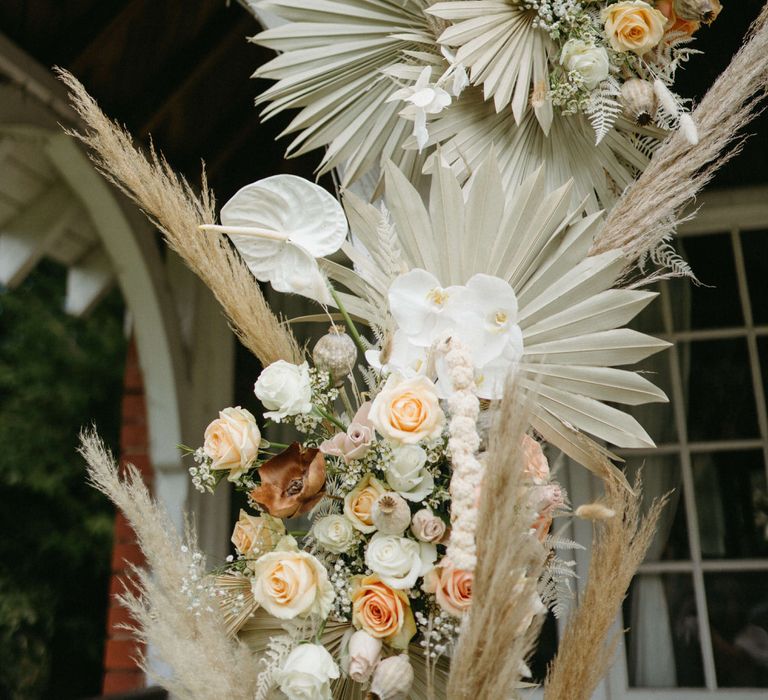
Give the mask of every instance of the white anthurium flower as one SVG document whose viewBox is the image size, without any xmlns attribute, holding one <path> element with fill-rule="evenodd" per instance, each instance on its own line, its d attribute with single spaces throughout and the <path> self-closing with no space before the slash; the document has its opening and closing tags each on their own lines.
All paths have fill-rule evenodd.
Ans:
<svg viewBox="0 0 768 700">
<path fill-rule="evenodd" d="M 408 444 L 395 447 L 392 453 L 392 459 L 386 464 L 386 480 L 389 486 L 407 500 L 415 502 L 422 502 L 434 489 L 434 477 L 425 467 L 428 455 L 421 446 Z"/>
<path fill-rule="evenodd" d="M 388 296 L 390 310 L 398 326 L 413 345 L 429 348 L 438 335 L 452 326 L 452 322 L 447 310 L 449 300 L 461 287 L 453 287 L 443 288 L 436 277 L 423 269 L 415 268 L 395 279 L 390 286 Z"/>
<path fill-rule="evenodd" d="M 451 102 L 451 95 L 437 84 L 431 84 L 431 67 L 427 66 L 423 69 L 414 85 L 396 91 L 389 97 L 387 101 L 401 100 L 409 103 L 400 113 L 403 117 L 414 120 L 414 133 L 420 152 L 426 145 L 429 137 L 426 125 L 427 115 L 433 115 L 442 112 Z"/>
<path fill-rule="evenodd" d="M 324 304 L 332 303 L 326 282 L 318 266 L 317 259 L 335 253 L 342 246 L 347 234 L 347 222 L 341 205 L 330 193 L 314 183 L 294 175 L 278 175 L 249 184 L 237 192 L 223 207 L 220 214 L 222 226 L 209 225 L 201 226 L 202 230 L 217 230 L 227 234 L 256 278 L 261 281 L 268 281 L 277 291 L 300 294 Z"/>
<path fill-rule="evenodd" d="M 411 588 L 416 584 L 418 578 L 425 575 L 433 566 L 437 558 L 436 546 L 432 543 L 418 542 L 408 538 L 377 533 L 370 538 L 365 555 L 365 563 L 373 572 L 379 575 L 383 583 L 396 590 L 403 590 Z"/>
<path fill-rule="evenodd" d="M 510 284 L 500 278 L 484 274 L 475 274 L 466 284 L 453 294 L 448 302 L 446 311 L 453 321 L 455 330 L 450 331 L 465 343 L 470 350 L 475 367 L 481 367 L 498 358 L 509 344 L 517 351 L 518 356 L 522 354 L 523 347 L 522 332 L 517 322 L 518 314 L 517 298 Z"/>
</svg>

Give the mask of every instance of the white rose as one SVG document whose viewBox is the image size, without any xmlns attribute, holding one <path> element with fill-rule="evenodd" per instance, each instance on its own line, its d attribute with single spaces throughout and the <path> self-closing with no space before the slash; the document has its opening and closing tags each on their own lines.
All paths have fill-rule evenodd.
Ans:
<svg viewBox="0 0 768 700">
<path fill-rule="evenodd" d="M 348 664 L 347 673 L 352 680 L 359 683 L 364 683 L 369 680 L 379 660 L 382 647 L 382 639 L 375 638 L 363 630 L 358 630 L 349 638 L 348 653 Z"/>
<path fill-rule="evenodd" d="M 356 540 L 356 534 L 355 529 L 350 521 L 345 517 L 341 515 L 329 515 L 316 520 L 312 529 L 312 533 L 314 537 L 323 549 L 333 553 L 340 554 L 349 550 Z"/>
<path fill-rule="evenodd" d="M 587 88 L 593 89 L 609 76 L 609 59 L 606 49 L 602 47 L 597 47 L 581 40 L 570 39 L 563 47 L 560 59 L 561 64 L 569 71 L 575 72 L 581 75 Z"/>
<path fill-rule="evenodd" d="M 278 423 L 287 416 L 309 413 L 312 409 L 311 400 L 312 396 L 308 364 L 294 365 L 283 360 L 279 360 L 271 364 L 262 371 L 254 387 L 254 393 L 268 411 L 264 415 Z"/>
<path fill-rule="evenodd" d="M 407 500 L 418 502 L 423 500 L 434 490 L 434 478 L 425 467 L 427 455 L 424 449 L 416 445 L 401 445 L 393 449 L 392 460 L 386 464 L 386 479 L 389 486 Z"/>
<path fill-rule="evenodd" d="M 234 482 L 244 473 L 258 454 L 261 437 L 256 420 L 250 412 L 238 406 L 226 408 L 219 413 L 219 418 L 209 424 L 205 432 L 204 452 L 212 461 L 212 469 L 229 470 L 228 479 Z"/>
<path fill-rule="evenodd" d="M 374 573 L 378 574 L 382 582 L 391 588 L 397 590 L 402 590 L 411 588 L 415 585 L 418 578 L 429 571 L 437 558 L 437 551 L 435 545 L 430 543 L 419 543 L 407 538 L 377 533 L 370 540 L 367 547 L 365 557 L 365 563 Z"/>
<path fill-rule="evenodd" d="M 289 654 L 282 667 L 275 675 L 275 679 L 281 691 L 287 696 L 288 700 L 332 700 L 330 681 L 339 678 L 340 673 L 338 667 L 330 654 L 323 646 L 314 644 L 300 644 Z"/>
</svg>

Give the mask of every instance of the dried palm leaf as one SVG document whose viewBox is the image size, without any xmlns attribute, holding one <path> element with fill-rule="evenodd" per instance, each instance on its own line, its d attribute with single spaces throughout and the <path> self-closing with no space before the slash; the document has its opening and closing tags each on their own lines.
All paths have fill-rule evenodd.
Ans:
<svg viewBox="0 0 768 700">
<path fill-rule="evenodd" d="M 545 134 L 549 132 L 553 117 L 553 107 L 548 95 L 549 87 L 550 57 L 556 50 L 548 34 L 535 25 L 536 14 L 515 0 L 469 0 L 463 1 L 439 2 L 429 8 L 426 12 L 453 23 L 437 39 L 443 46 L 458 47 L 456 61 L 470 70 L 470 82 L 475 85 L 482 85 L 484 98 L 493 101 L 496 112 L 501 112 L 510 106 L 516 123 L 520 124 L 529 104 L 529 96 L 533 93 L 532 108 Z"/>
<path fill-rule="evenodd" d="M 400 103 L 387 101 L 399 87 L 384 71 L 400 62 L 407 51 L 435 47 L 434 32 L 424 11 L 426 0 L 344 0 L 269 0 L 265 2 L 248 2 L 256 10 L 267 10 L 288 21 L 285 25 L 261 32 L 251 41 L 282 53 L 256 71 L 255 76 L 278 81 L 258 98 L 257 103 L 268 103 L 261 115 L 266 119 L 288 109 L 300 109 L 283 134 L 298 134 L 287 148 L 287 157 L 298 156 L 317 148 L 325 148 L 326 152 L 318 170 L 320 175 L 339 167 L 346 187 L 387 159 L 393 160 L 414 179 L 418 179 L 423 163 L 423 155 L 401 148 L 412 132 L 411 123 L 399 117 Z"/>
</svg>

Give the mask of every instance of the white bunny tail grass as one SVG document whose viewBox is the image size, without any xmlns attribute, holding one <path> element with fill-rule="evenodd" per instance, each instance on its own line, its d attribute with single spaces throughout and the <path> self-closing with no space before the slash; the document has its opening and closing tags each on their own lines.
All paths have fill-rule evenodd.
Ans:
<svg viewBox="0 0 768 700">
<path fill-rule="evenodd" d="M 569 621 L 546 679 L 544 696 L 545 700 L 589 700 L 599 682 L 610 666 L 620 633 L 611 634 L 611 628 L 619 614 L 630 583 L 644 557 L 655 533 L 659 516 L 668 496 L 655 499 L 646 513 L 641 515 L 642 482 L 637 477 L 632 492 L 609 480 L 605 481 L 606 494 L 600 503 L 589 506 L 590 512 L 581 514 L 594 520 L 594 531 L 591 561 L 586 588 L 578 606 Z M 599 507 L 601 517 L 594 517 Z"/>
<path fill-rule="evenodd" d="M 478 515 L 477 559 L 472 592 L 474 603 L 464 623 L 452 660 L 448 694 L 449 700 L 473 700 L 477 698 L 506 698 L 521 682 L 527 671 L 526 662 L 534 648 L 538 638 L 544 611 L 537 589 L 547 556 L 547 551 L 530 529 L 536 515 L 532 507 L 529 488 L 524 485 L 522 440 L 528 423 L 530 402 L 519 387 L 510 384 L 505 392 L 490 438 Z"/>
<path fill-rule="evenodd" d="M 229 637 L 216 610 L 211 580 L 204 575 L 205 561 L 196 546 L 194 533 L 189 533 L 186 544 L 178 535 L 166 511 L 153 500 L 135 467 L 129 464 L 121 478 L 118 465 L 93 430 L 82 432 L 79 451 L 86 460 L 91 484 L 109 497 L 124 514 L 133 528 L 148 564 L 148 570 L 133 569 L 135 590 L 127 589 L 118 599 L 130 612 L 135 623 L 131 629 L 138 640 L 152 646 L 152 664 L 144 655 L 139 660 L 142 668 L 176 698 L 183 700 L 253 700 L 257 674 L 252 672 L 256 662 L 246 645 Z M 156 660 L 166 667 L 167 672 L 157 672 Z"/>
<path fill-rule="evenodd" d="M 629 186 L 609 213 L 602 232 L 597 235 L 591 253 L 596 254 L 615 249 L 624 249 L 631 261 L 636 261 L 656 249 L 681 220 L 682 211 L 710 180 L 717 170 L 738 152 L 743 141 L 741 130 L 761 109 L 760 104 L 768 86 L 768 3 L 752 26 L 744 44 L 692 114 L 693 125 L 686 122 L 656 152 L 641 176 Z"/>
<path fill-rule="evenodd" d="M 300 361 L 302 355 L 293 334 L 271 311 L 258 284 L 223 234 L 215 232 L 200 232 L 198 226 L 216 222 L 213 193 L 208 189 L 204 170 L 202 174 L 201 195 L 197 195 L 186 180 L 172 169 L 165 159 L 151 147 L 148 154 L 144 154 L 135 146 L 129 133 L 106 116 L 78 80 L 70 72 L 59 70 L 59 76 L 69 90 L 73 106 L 87 127 L 87 132 L 68 132 L 90 148 L 90 156 L 99 171 L 137 204 L 164 236 L 168 244 L 212 291 L 224 309 L 235 332 L 245 346 L 255 354 L 264 365 L 280 359 L 293 362 Z"/>
</svg>

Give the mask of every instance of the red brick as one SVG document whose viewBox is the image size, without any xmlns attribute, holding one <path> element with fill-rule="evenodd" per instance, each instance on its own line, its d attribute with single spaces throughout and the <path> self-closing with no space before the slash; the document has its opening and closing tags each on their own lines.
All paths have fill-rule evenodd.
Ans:
<svg viewBox="0 0 768 700">
<path fill-rule="evenodd" d="M 135 623 L 129 612 L 126 608 L 113 599 L 108 611 L 107 624 L 107 636 L 110 638 L 121 638 L 126 631 L 121 626 Z"/>
<path fill-rule="evenodd" d="M 120 464 L 123 468 L 129 463 L 135 466 L 146 480 L 153 476 L 153 469 L 145 447 L 140 447 L 132 450 L 123 448 Z"/>
<path fill-rule="evenodd" d="M 145 398 L 143 393 L 124 393 L 122 400 L 122 424 L 129 423 L 145 424 L 146 420 Z"/>
<path fill-rule="evenodd" d="M 137 583 L 129 576 L 125 574 L 115 574 L 110 577 L 109 592 L 110 600 L 114 600 L 114 596 L 123 594 L 127 591 L 137 593 L 138 589 Z"/>
<path fill-rule="evenodd" d="M 119 670 L 133 670 L 138 668 L 137 664 L 135 660 L 143 648 L 134 639 L 108 639 L 106 643 L 105 658 L 105 666 L 108 671 Z"/>
<path fill-rule="evenodd" d="M 116 543 L 113 548 L 112 563 L 112 572 L 127 570 L 129 564 L 140 566 L 145 563 L 145 559 L 139 546 L 134 543 Z"/>
<path fill-rule="evenodd" d="M 133 449 L 140 448 L 146 451 L 148 444 L 148 432 L 146 424 L 124 424 L 121 427 L 120 441 L 121 451 L 128 449 Z"/>
<path fill-rule="evenodd" d="M 144 674 L 139 671 L 108 671 L 105 675 L 103 685 L 103 693 L 106 695 L 117 693 L 121 693 L 144 687 L 146 682 Z"/>
<path fill-rule="evenodd" d="M 114 532 L 114 543 L 132 543 L 136 541 L 136 536 L 133 529 L 121 511 L 117 511 L 115 515 Z"/>
</svg>

